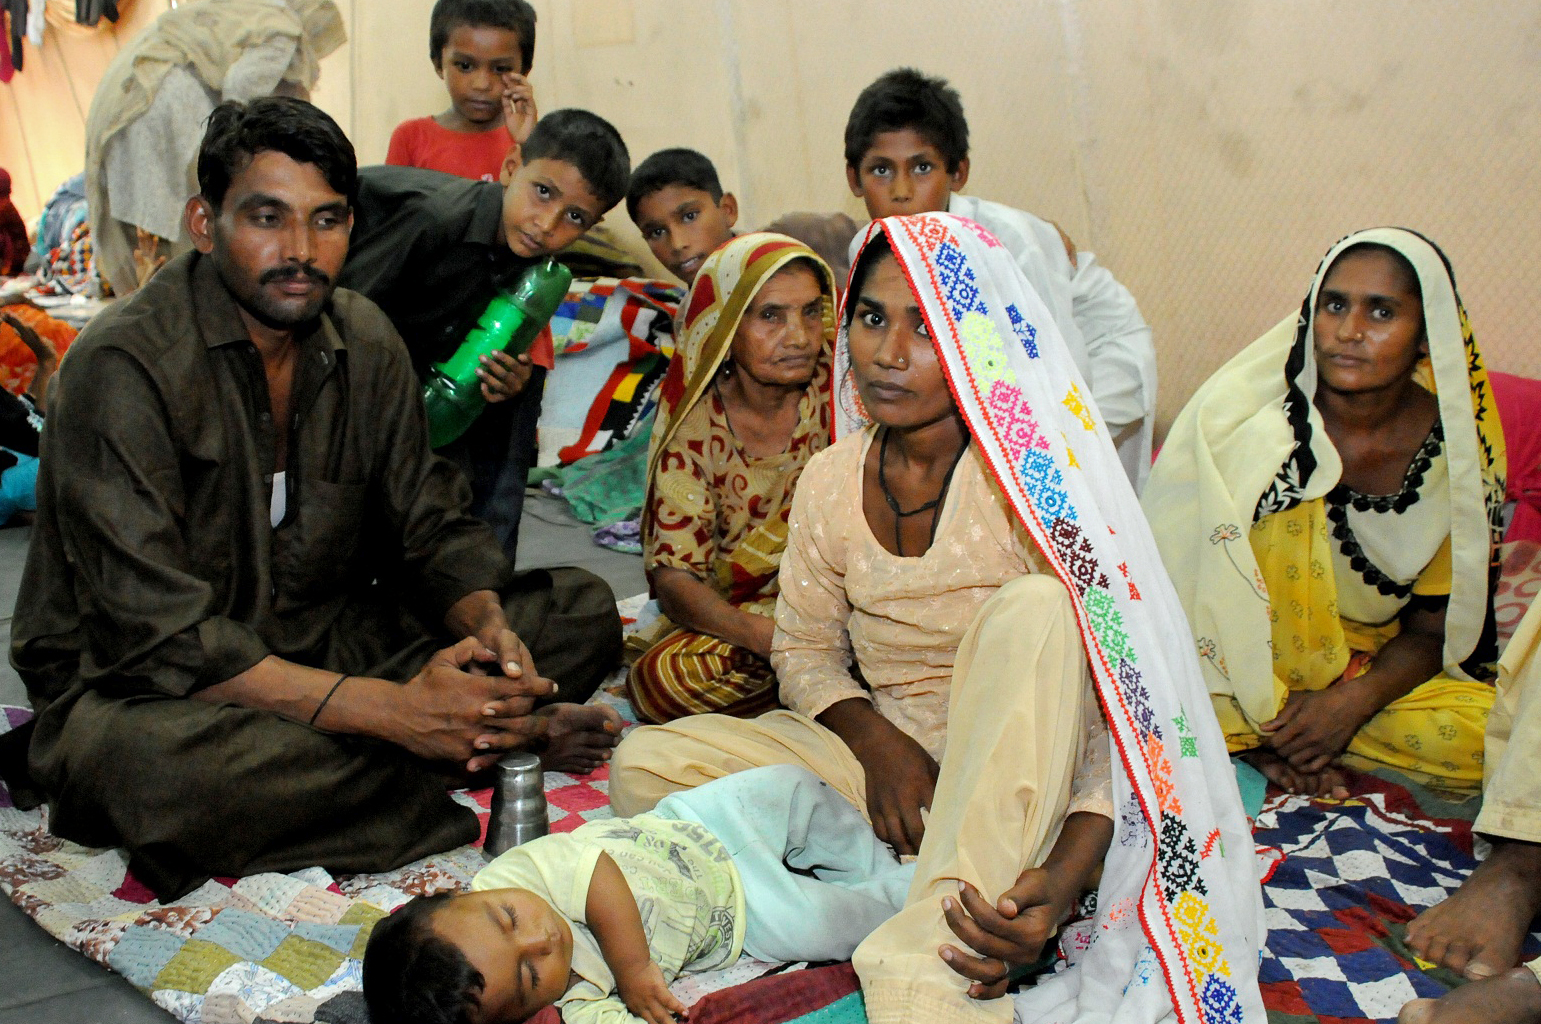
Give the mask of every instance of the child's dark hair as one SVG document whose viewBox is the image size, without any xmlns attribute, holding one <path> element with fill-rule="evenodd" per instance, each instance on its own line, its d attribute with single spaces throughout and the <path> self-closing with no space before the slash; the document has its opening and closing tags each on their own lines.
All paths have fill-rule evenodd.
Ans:
<svg viewBox="0 0 1541 1024">
<path fill-rule="evenodd" d="M 646 158 L 633 172 L 626 196 L 627 213 L 635 222 L 638 204 L 649 195 L 668 187 L 678 185 L 700 190 L 709 194 L 714 202 L 721 202 L 723 191 L 715 167 L 707 157 L 697 151 L 686 148 L 669 148 L 657 152 Z"/>
<path fill-rule="evenodd" d="M 259 152 L 279 151 L 297 162 L 315 165 L 331 188 L 346 197 L 350 206 L 355 202 L 357 187 L 356 153 L 346 135 L 330 116 L 306 101 L 288 97 L 264 97 L 245 103 L 235 101 L 223 102 L 210 113 L 198 156 L 196 173 L 201 195 L 218 211 L 234 176 L 244 169 Z"/>
<path fill-rule="evenodd" d="M 362 985 L 372 1024 L 470 1024 L 470 1013 L 479 1006 L 486 980 L 459 949 L 433 932 L 432 917 L 453 898 L 452 894 L 418 897 L 375 924 L 365 950 L 362 971 Z"/>
<path fill-rule="evenodd" d="M 901 68 L 886 72 L 860 93 L 849 115 L 844 137 L 845 157 L 848 167 L 857 168 L 879 133 L 911 129 L 940 151 L 949 174 L 956 171 L 960 162 L 968 157 L 968 128 L 959 94 L 944 79 L 928 77 L 913 68 Z"/>
<path fill-rule="evenodd" d="M 533 64 L 536 35 L 536 12 L 526 0 L 437 0 L 430 15 L 430 59 L 436 69 L 441 69 L 442 54 L 452 32 L 459 27 L 489 27 L 505 29 L 518 34 L 522 64 L 521 73 L 528 74 Z"/>
<path fill-rule="evenodd" d="M 555 111 L 542 117 L 522 147 L 523 160 L 527 163 L 546 158 L 559 159 L 577 168 L 608 212 L 625 196 L 630 173 L 629 154 L 622 138 L 611 124 L 594 113 L 581 109 L 569 108 Z"/>
</svg>

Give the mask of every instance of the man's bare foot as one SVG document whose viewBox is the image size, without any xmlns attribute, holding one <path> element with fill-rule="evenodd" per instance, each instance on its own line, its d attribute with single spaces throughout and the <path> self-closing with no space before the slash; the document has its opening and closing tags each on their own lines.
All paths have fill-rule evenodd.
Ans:
<svg viewBox="0 0 1541 1024">
<path fill-rule="evenodd" d="M 1418 915 L 1407 927 L 1407 944 L 1419 957 L 1474 979 L 1496 975 L 1515 966 L 1531 922 L 1541 908 L 1541 844 L 1502 839 L 1496 840 L 1492 852 L 1448 899 Z"/>
<path fill-rule="evenodd" d="M 614 747 L 619 741 L 623 724 L 619 714 L 609 705 L 580 705 L 569 703 L 558 703 L 541 708 L 537 713 L 547 718 L 546 744 L 541 753 L 542 770 L 584 774 L 593 771 L 610 759 Z"/>
<path fill-rule="evenodd" d="M 1530 970 L 1522 967 L 1510 970 L 1502 974 L 1466 984 L 1452 990 L 1438 999 L 1418 999 L 1407 1003 L 1399 1013 L 1398 1024 L 1541 1024 L 1541 984 Z"/>
<path fill-rule="evenodd" d="M 1341 770 L 1331 765 L 1319 772 L 1307 772 L 1297 769 L 1279 755 L 1268 749 L 1260 748 L 1245 752 L 1241 756 L 1271 782 L 1288 792 L 1307 796 L 1340 799 L 1346 799 L 1349 795 L 1346 777 Z"/>
</svg>

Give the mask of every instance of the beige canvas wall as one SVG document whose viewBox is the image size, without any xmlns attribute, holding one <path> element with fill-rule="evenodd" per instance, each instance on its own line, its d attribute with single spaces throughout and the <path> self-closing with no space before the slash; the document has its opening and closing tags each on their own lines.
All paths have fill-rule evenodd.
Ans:
<svg viewBox="0 0 1541 1024">
<path fill-rule="evenodd" d="M 665 145 L 690 145 L 712 156 L 753 226 L 793 209 L 863 211 L 844 188 L 841 135 L 850 104 L 861 87 L 888 67 L 909 63 L 950 79 L 963 94 L 973 136 L 972 191 L 1055 219 L 1130 286 L 1155 330 L 1160 362 L 1163 425 L 1213 367 L 1297 307 L 1319 257 L 1338 236 L 1363 226 L 1394 222 L 1423 230 L 1448 252 L 1490 365 L 1541 376 L 1541 349 L 1532 334 L 1541 300 L 1541 203 L 1535 199 L 1541 143 L 1541 4 L 1532 0 L 1458 4 L 1451 0 L 916 0 L 537 0 L 540 28 L 534 79 L 543 107 L 583 104 L 613 120 L 637 159 Z M 425 59 L 427 0 L 352 0 L 352 82 L 337 92 L 363 159 L 382 159 L 390 127 L 404 117 L 443 108 L 443 91 Z"/>
<path fill-rule="evenodd" d="M 691 145 L 713 157 L 752 227 L 792 209 L 863 211 L 844 189 L 840 133 L 859 88 L 887 68 L 908 63 L 950 78 L 963 94 L 973 133 L 972 191 L 1055 219 L 1129 285 L 1156 331 L 1164 424 L 1208 371 L 1297 306 L 1319 256 L 1338 236 L 1358 227 L 1393 222 L 1421 229 L 1447 249 L 1490 365 L 1541 376 L 1541 348 L 1531 340 L 1541 288 L 1532 283 L 1541 254 L 1541 204 L 1534 199 L 1541 140 L 1541 0 L 1290 0 L 703 0 L 534 0 L 541 18 L 534 81 L 542 107 L 586 105 L 614 121 L 637 159 L 667 145 Z M 364 162 L 382 160 L 390 129 L 402 119 L 443 109 L 445 95 L 426 58 L 429 0 L 340 0 L 352 42 L 326 61 L 316 99 L 347 127 Z M 610 223 L 629 226 L 619 209 Z"/>
<path fill-rule="evenodd" d="M 94 29 L 78 25 L 73 21 L 73 5 L 55 0 L 46 10 L 47 21 L 41 47 L 24 38 L 22 49 L 23 71 L 0 89 L 0 165 L 12 175 L 13 199 L 23 217 L 30 222 L 62 182 L 82 169 L 85 120 L 96 85 L 124 39 L 130 38 L 167 8 L 168 0 L 134 0 L 119 4 L 121 15 L 116 25 L 103 19 Z"/>
</svg>

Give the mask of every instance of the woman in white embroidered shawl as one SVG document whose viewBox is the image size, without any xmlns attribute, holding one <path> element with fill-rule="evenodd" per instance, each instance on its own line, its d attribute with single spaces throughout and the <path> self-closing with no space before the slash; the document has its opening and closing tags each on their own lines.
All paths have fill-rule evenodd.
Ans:
<svg viewBox="0 0 1541 1024">
<path fill-rule="evenodd" d="M 879 834 L 901 850 L 919 841 L 917 872 L 905 909 L 871 935 L 855 956 L 870 1021 L 1092 1021 L 1245 1021 L 1263 1017 L 1256 975 L 1262 927 L 1257 871 L 1249 829 L 1173 593 L 1105 427 L 1083 399 L 1086 390 L 1044 305 L 997 241 L 975 223 L 942 213 L 882 220 L 869 227 L 836 350 L 837 443 L 811 461 L 796 494 L 773 657 L 788 708 L 748 721 L 708 715 L 636 731 L 617 751 L 610 790 L 617 807 L 633 814 L 666 793 L 757 764 L 803 763 L 867 812 Z M 1007 963 L 1032 960 L 1067 908 L 1057 865 L 1081 879 L 1086 848 L 1069 850 L 1097 819 L 1106 845 L 1096 913 L 1061 938 L 1069 962 L 1010 1000 L 1000 998 Z M 951 436 L 951 446 L 917 473 L 919 435 Z M 934 785 L 904 786 L 929 764 Z M 1104 791 L 1105 816 L 1099 820 L 1092 791 Z M 871 694 L 851 674 L 854 660 Z"/>
</svg>

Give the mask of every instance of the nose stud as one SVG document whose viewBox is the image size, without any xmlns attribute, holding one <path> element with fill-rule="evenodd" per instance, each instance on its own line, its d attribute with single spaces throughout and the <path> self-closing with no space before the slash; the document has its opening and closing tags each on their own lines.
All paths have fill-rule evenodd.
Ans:
<svg viewBox="0 0 1541 1024">
<path fill-rule="evenodd" d="M 895 360 L 896 364 L 899 369 L 907 369 L 909 364 L 908 363 L 907 357 L 900 356 Z"/>
</svg>

